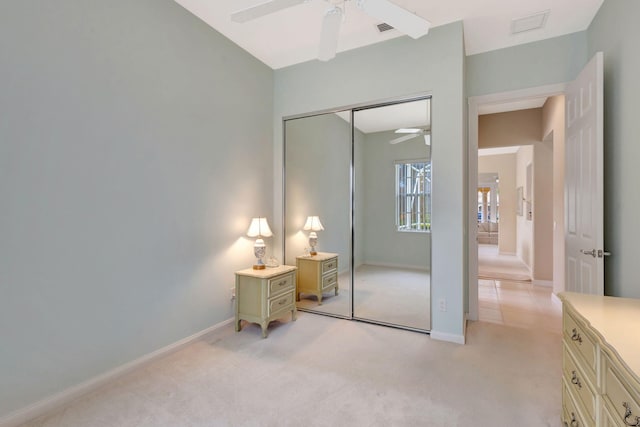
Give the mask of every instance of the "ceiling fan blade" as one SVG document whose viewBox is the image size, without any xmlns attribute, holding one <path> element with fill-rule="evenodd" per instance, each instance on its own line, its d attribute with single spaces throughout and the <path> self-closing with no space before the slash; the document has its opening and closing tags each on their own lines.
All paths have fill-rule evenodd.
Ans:
<svg viewBox="0 0 640 427">
<path fill-rule="evenodd" d="M 408 134 L 401 137 L 393 139 L 394 140 L 389 141 L 390 144 L 397 144 L 417 137 L 421 135 L 422 134 Z"/>
<path fill-rule="evenodd" d="M 243 10 L 232 13 L 231 18 L 232 22 L 243 23 L 281 10 L 309 1 L 310 0 L 271 0 Z"/>
<path fill-rule="evenodd" d="M 335 57 L 337 49 L 340 28 L 343 18 L 343 12 L 341 8 L 337 7 L 333 7 L 326 12 L 323 20 L 320 41 L 318 57 L 319 61 L 327 61 Z"/>
<path fill-rule="evenodd" d="M 357 6 L 366 13 L 379 20 L 392 26 L 399 31 L 415 39 L 419 38 L 427 34 L 431 25 L 430 22 L 399 6 L 388 0 L 357 0 Z"/>
</svg>

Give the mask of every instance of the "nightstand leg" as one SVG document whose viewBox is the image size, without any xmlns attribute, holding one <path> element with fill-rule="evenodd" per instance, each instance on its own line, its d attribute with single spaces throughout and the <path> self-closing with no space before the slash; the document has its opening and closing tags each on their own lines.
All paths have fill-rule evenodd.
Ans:
<svg viewBox="0 0 640 427">
<path fill-rule="evenodd" d="M 236 319 L 235 326 L 235 331 L 238 332 L 241 330 L 241 321 L 239 318 L 237 321 Z"/>
<path fill-rule="evenodd" d="M 292 319 L 293 321 L 297 320 L 297 311 L 295 307 L 292 310 Z"/>
<path fill-rule="evenodd" d="M 339 289 L 337 285 L 334 290 L 335 291 L 335 295 L 336 297 L 339 293 Z"/>
<path fill-rule="evenodd" d="M 263 323 L 261 324 L 262 334 L 262 338 L 267 338 L 268 332 L 267 334 L 268 323 Z"/>
<path fill-rule="evenodd" d="M 319 294 L 318 297 L 318 304 L 321 305 L 322 305 L 322 294 Z"/>
</svg>

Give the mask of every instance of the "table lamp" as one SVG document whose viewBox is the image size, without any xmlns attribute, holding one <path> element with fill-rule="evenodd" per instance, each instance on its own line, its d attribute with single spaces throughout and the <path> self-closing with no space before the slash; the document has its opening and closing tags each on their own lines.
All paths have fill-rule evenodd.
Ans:
<svg viewBox="0 0 640 427">
<path fill-rule="evenodd" d="M 247 232 L 247 236 L 252 237 L 257 237 L 254 246 L 254 255 L 257 259 L 257 263 L 253 265 L 253 269 L 258 270 L 265 269 L 265 265 L 263 259 L 266 253 L 266 246 L 262 237 L 270 237 L 273 235 L 271 230 L 265 217 L 261 217 L 252 219 L 250 226 Z"/>
<path fill-rule="evenodd" d="M 309 234 L 309 244 L 311 248 L 309 253 L 312 255 L 317 255 L 315 248 L 317 244 L 317 236 L 316 231 L 321 231 L 325 229 L 322 225 L 318 216 L 308 216 L 305 224 L 303 230 L 307 231 L 312 230 Z"/>
</svg>

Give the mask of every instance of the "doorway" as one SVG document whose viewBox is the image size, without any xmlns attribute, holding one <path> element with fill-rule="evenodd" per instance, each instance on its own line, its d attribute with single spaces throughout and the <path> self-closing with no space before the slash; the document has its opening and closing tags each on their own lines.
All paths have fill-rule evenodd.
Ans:
<svg viewBox="0 0 640 427">
<path fill-rule="evenodd" d="M 501 112 L 528 109 L 531 102 L 539 99 L 545 100 L 551 97 L 562 96 L 566 85 L 562 84 L 469 98 L 469 188 L 479 188 L 478 147 L 480 129 L 479 124 L 481 113 L 493 110 L 493 114 Z M 522 191 L 521 209 L 517 209 L 516 203 L 508 210 L 516 217 L 516 211 L 522 214 L 515 219 L 514 229 L 517 230 L 518 225 L 529 226 L 533 236 L 536 210 L 539 206 L 534 204 L 535 196 L 535 153 L 531 149 L 529 162 L 521 166 L 520 190 L 514 185 L 512 189 L 514 202 L 518 193 Z M 479 320 L 478 297 L 479 293 L 478 278 L 478 234 L 477 193 L 470 191 L 468 203 L 471 208 L 468 219 L 469 235 L 469 320 Z M 546 237 L 552 248 L 551 252 L 552 256 L 550 264 L 552 272 L 548 279 L 539 280 L 541 285 L 551 286 L 556 282 L 556 273 L 559 285 L 562 285 L 564 272 L 557 267 L 564 265 L 564 252 L 554 250 L 557 246 L 557 235 L 563 242 L 564 228 L 563 220 L 558 221 L 563 215 L 563 202 L 557 203 L 557 198 L 552 196 L 551 208 L 550 223 L 546 227 L 551 233 Z M 532 266 L 533 280 L 536 280 L 535 271 L 535 247 L 530 247 L 530 252 L 525 253 L 527 247 L 516 240 L 516 246 L 509 250 L 503 250 L 504 254 L 531 257 L 528 266 Z M 552 159 L 553 164 L 563 165 L 564 157 L 558 158 L 555 153 L 565 150 L 563 145 L 556 145 L 552 142 L 547 142 L 546 150 L 540 150 L 540 154 Z M 546 196 L 557 193 L 557 183 L 564 179 L 563 174 L 557 174 L 555 168 L 552 167 L 543 174 L 539 169 L 539 175 L 552 182 Z M 539 142 L 560 137 L 553 125 L 551 131 L 545 130 L 536 136 L 535 141 Z M 505 203 L 505 192 L 501 190 L 500 220 L 504 222 L 507 210 Z M 526 186 L 527 168 L 531 162 L 530 168 L 532 183 L 528 186 L 531 190 L 531 196 L 527 199 Z M 513 141 L 497 143 L 497 146 L 503 148 L 514 145 Z M 544 198 L 541 192 L 539 200 Z M 522 156 L 521 163 L 527 156 Z M 542 185 L 537 189 L 543 191 Z M 499 228 L 505 229 L 502 223 Z M 564 121 L 560 124 L 564 128 Z M 563 194 L 561 189 L 558 194 Z"/>
</svg>

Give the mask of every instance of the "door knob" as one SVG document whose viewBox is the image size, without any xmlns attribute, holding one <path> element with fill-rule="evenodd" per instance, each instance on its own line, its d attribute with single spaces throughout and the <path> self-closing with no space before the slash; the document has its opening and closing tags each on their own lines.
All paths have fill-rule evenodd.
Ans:
<svg viewBox="0 0 640 427">
<path fill-rule="evenodd" d="M 595 259 L 596 255 L 596 249 L 587 250 L 583 249 L 580 250 L 580 251 L 582 254 L 589 255 L 593 256 Z"/>
<path fill-rule="evenodd" d="M 600 250 L 597 251 L 597 255 L 600 259 L 601 258 L 605 256 L 610 256 L 611 254 L 611 253 L 606 251 Z"/>
</svg>

